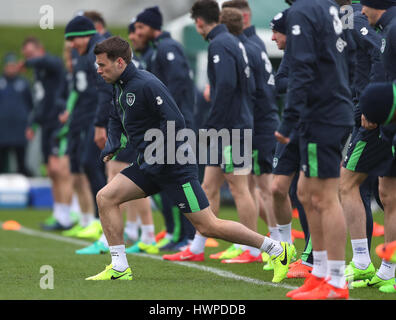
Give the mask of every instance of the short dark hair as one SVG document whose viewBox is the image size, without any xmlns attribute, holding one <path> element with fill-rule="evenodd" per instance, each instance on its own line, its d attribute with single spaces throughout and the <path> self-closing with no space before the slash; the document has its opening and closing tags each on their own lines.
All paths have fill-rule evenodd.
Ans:
<svg viewBox="0 0 396 320">
<path fill-rule="evenodd" d="M 43 46 L 41 42 L 37 37 L 33 36 L 29 36 L 25 38 L 22 44 L 22 48 L 29 43 L 31 43 L 35 45 L 37 47 L 41 47 Z"/>
<path fill-rule="evenodd" d="M 102 27 L 106 27 L 106 23 L 103 17 L 99 12 L 95 11 L 84 11 L 84 13 L 83 15 L 91 20 L 92 22 L 97 23 L 99 22 L 100 23 L 104 26 Z"/>
<path fill-rule="evenodd" d="M 246 10 L 250 11 L 250 7 L 249 6 L 248 1 L 244 0 L 231 0 L 224 2 L 222 5 L 222 9 L 227 8 L 234 8 L 242 10 Z"/>
<path fill-rule="evenodd" d="M 219 6 L 216 0 L 199 0 L 195 2 L 190 11 L 192 20 L 193 19 L 200 18 L 204 20 L 205 22 L 209 24 L 214 23 L 218 23 L 219 22 L 220 10 Z"/>
<path fill-rule="evenodd" d="M 220 15 L 220 23 L 225 24 L 230 33 L 234 35 L 240 35 L 243 31 L 243 17 L 241 11 L 235 8 L 223 8 Z"/>
<path fill-rule="evenodd" d="M 99 43 L 97 43 L 94 49 L 94 54 L 97 55 L 104 53 L 106 53 L 108 58 L 113 61 L 120 57 L 128 64 L 131 62 L 132 55 L 132 51 L 130 46 L 128 42 L 118 36 L 113 36 Z"/>
</svg>

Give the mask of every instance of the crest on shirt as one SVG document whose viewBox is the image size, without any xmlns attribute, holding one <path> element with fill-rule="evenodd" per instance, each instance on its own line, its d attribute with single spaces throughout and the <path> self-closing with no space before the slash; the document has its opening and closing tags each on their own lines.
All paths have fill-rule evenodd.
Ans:
<svg viewBox="0 0 396 320">
<path fill-rule="evenodd" d="M 126 103 L 130 106 L 132 106 L 134 104 L 135 100 L 135 94 L 131 93 L 127 93 L 126 96 Z"/>
</svg>

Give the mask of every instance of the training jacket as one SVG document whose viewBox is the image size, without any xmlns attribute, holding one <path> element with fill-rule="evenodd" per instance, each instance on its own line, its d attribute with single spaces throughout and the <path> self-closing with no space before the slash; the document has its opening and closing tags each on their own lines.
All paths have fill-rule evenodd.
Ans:
<svg viewBox="0 0 396 320">
<path fill-rule="evenodd" d="M 337 126 L 353 126 L 352 99 L 349 80 L 347 40 L 343 30 L 343 26 L 339 16 L 339 7 L 334 0 L 296 0 L 290 8 L 287 21 L 287 45 L 290 55 L 290 75 L 288 91 L 288 105 L 299 110 L 300 122 L 314 122 Z"/>
<path fill-rule="evenodd" d="M 254 89 L 250 79 L 251 73 L 245 47 L 237 38 L 230 34 L 224 24 L 219 24 L 211 30 L 207 36 L 209 42 L 208 51 L 208 62 L 207 71 L 210 87 L 210 94 L 211 106 L 205 126 L 208 129 L 213 128 L 217 130 L 226 129 L 253 129 L 253 107 L 249 95 L 253 95 Z"/>
</svg>

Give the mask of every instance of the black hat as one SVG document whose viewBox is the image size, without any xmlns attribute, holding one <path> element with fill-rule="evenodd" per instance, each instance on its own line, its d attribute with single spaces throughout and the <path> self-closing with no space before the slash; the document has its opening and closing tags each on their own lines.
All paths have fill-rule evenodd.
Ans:
<svg viewBox="0 0 396 320">
<path fill-rule="evenodd" d="M 396 1 L 394 0 L 361 0 L 360 3 L 364 6 L 365 6 L 376 9 L 382 10 L 386 10 L 391 7 L 396 5 Z"/>
<path fill-rule="evenodd" d="M 272 20 L 270 24 L 271 29 L 281 33 L 284 34 L 288 33 L 287 32 L 287 26 L 286 22 L 287 14 L 289 9 L 287 9 L 282 12 L 277 14 Z"/>
<path fill-rule="evenodd" d="M 388 82 L 386 83 L 375 83 L 369 84 L 363 92 L 361 96 L 359 105 L 362 112 L 365 116 L 368 121 L 379 124 L 388 124 L 392 119 L 394 115 L 396 107 L 396 82 Z"/>
<path fill-rule="evenodd" d="M 84 16 L 79 15 L 75 17 L 67 24 L 67 25 L 65 29 L 65 37 L 66 39 L 72 37 L 82 37 L 92 35 L 96 33 L 98 33 L 97 32 L 93 23 L 90 19 Z"/>
<path fill-rule="evenodd" d="M 161 12 L 160 11 L 158 6 L 153 6 L 155 7 L 150 7 L 145 9 L 144 11 L 137 15 L 136 20 L 136 22 L 140 22 L 145 24 L 157 30 L 161 30 L 163 21 Z"/>
</svg>

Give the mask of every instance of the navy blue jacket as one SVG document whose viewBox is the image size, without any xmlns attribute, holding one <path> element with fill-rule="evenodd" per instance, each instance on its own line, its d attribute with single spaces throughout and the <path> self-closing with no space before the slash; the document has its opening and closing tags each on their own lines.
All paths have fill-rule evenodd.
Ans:
<svg viewBox="0 0 396 320">
<path fill-rule="evenodd" d="M 275 75 L 275 82 L 276 90 L 277 94 L 286 94 L 288 86 L 289 80 L 289 68 L 290 60 L 289 55 L 286 53 L 286 49 L 285 51 L 278 69 L 276 74 Z"/>
<path fill-rule="evenodd" d="M 384 64 L 386 75 L 388 81 L 392 81 L 396 79 L 396 29 L 396 7 L 391 7 L 384 13 L 377 23 L 376 27 L 379 31 L 381 35 L 381 47 L 382 59 Z"/>
<path fill-rule="evenodd" d="M 290 55 L 290 76 L 288 92 L 288 105 L 299 110 L 300 122 L 314 122 L 337 126 L 353 126 L 352 98 L 349 86 L 349 77 L 347 43 L 342 24 L 339 18 L 339 7 L 334 0 L 298 0 L 291 6 L 288 16 L 287 44 Z"/>
<path fill-rule="evenodd" d="M 379 20 L 376 25 L 377 30 L 379 31 L 382 39 L 381 42 L 381 57 L 384 64 L 386 75 L 387 81 L 392 81 L 396 80 L 396 7 L 391 7 L 385 12 Z M 396 124 L 388 124 L 390 125 L 381 126 L 381 134 L 384 139 L 387 140 L 396 142 Z"/>
<path fill-rule="evenodd" d="M 187 128 L 195 129 L 195 124 L 193 115 L 194 109 L 194 102 L 195 98 L 194 93 L 194 84 L 192 76 L 192 71 L 190 67 L 184 50 L 180 43 L 171 38 L 170 32 L 163 31 L 153 42 L 153 51 L 151 55 L 151 62 L 148 71 L 152 72 L 157 77 L 166 85 L 173 97 L 176 103 L 184 117 Z"/>
<path fill-rule="evenodd" d="M 381 38 L 375 30 L 370 25 L 366 16 L 361 13 L 362 7 L 360 3 L 352 4 L 354 11 L 354 29 L 352 30 L 352 34 L 356 47 L 356 59 L 354 71 L 353 88 L 353 99 L 355 106 L 354 119 L 355 117 L 355 125 L 360 128 L 361 120 L 361 113 L 358 102 L 361 94 L 366 86 L 371 82 L 380 82 L 385 81 L 385 72 L 381 57 L 380 49 L 381 45 Z"/>
<path fill-rule="evenodd" d="M 219 24 L 211 30 L 207 36 L 209 42 L 208 51 L 208 64 L 207 71 L 210 87 L 211 108 L 205 126 L 208 129 L 213 128 L 217 130 L 226 129 L 253 129 L 253 106 L 251 105 L 249 96 L 255 89 L 251 87 L 252 81 L 249 80 L 251 74 L 245 48 L 241 42 L 235 37 L 229 33 L 225 25 Z"/>
<path fill-rule="evenodd" d="M 257 35 L 256 30 L 254 25 L 251 25 L 251 26 L 244 29 L 243 33 L 251 40 L 257 44 L 260 48 L 262 50 L 266 53 L 267 53 L 267 50 L 265 44 L 261 38 Z"/>
<path fill-rule="evenodd" d="M 264 60 L 267 73 L 267 77 L 266 82 L 269 85 L 275 90 L 276 88 L 271 86 L 275 86 L 275 79 L 274 77 L 272 64 L 268 56 L 267 50 L 265 44 L 261 38 L 257 35 L 255 27 L 253 25 L 243 30 L 245 31 L 242 32 L 247 36 L 249 40 L 253 41 L 259 47 L 261 51 L 262 59 Z"/>
<path fill-rule="evenodd" d="M 62 60 L 57 57 L 47 53 L 44 56 L 25 60 L 25 66 L 34 69 L 34 88 L 33 86 L 35 108 L 30 116 L 29 125 L 35 123 L 42 126 L 57 127 L 59 123 L 58 118 L 59 113 L 62 111 L 59 107 L 56 101 L 62 89 L 64 82 L 65 72 Z"/>
<path fill-rule="evenodd" d="M 354 82 L 355 94 L 355 101 L 357 102 L 362 92 L 369 82 L 381 82 L 385 81 L 384 67 L 381 58 L 380 48 L 381 46 L 381 38 L 377 32 L 370 25 L 366 16 L 361 13 L 362 8 L 362 4 L 353 4 L 354 12 L 354 28 L 353 37 L 357 46 L 356 63 Z"/>
<path fill-rule="evenodd" d="M 292 130 L 296 128 L 298 124 L 299 120 L 299 110 L 292 105 L 287 104 L 289 100 L 287 96 L 288 92 L 290 65 L 290 58 L 287 45 L 279 68 L 277 73 L 275 77 L 276 89 L 279 94 L 286 94 L 285 105 L 283 110 L 282 119 L 280 125 L 277 130 L 281 134 L 286 137 L 290 137 Z"/>
<path fill-rule="evenodd" d="M 162 176 L 175 170 L 196 176 L 197 169 L 196 165 L 181 165 L 176 162 L 176 164 L 147 164 L 144 160 L 144 153 L 148 145 L 153 142 L 143 140 L 146 132 L 151 129 L 160 129 L 164 137 L 165 163 L 167 163 L 167 125 L 168 121 L 174 121 L 176 133 L 185 127 L 185 122 L 183 116 L 166 86 L 157 78 L 149 72 L 138 69 L 130 62 L 113 87 L 113 105 L 111 109 L 108 127 L 108 139 L 104 148 L 101 153 L 101 159 L 110 153 L 116 155 L 127 142 L 131 143 L 131 147 L 136 150 L 137 156 L 136 162 L 142 170 L 150 174 L 155 175 L 159 174 Z M 176 151 L 180 145 L 184 143 L 175 141 Z M 123 134 L 127 139 L 123 139 Z"/>
<path fill-rule="evenodd" d="M 112 86 L 106 83 L 101 76 L 97 73 L 96 62 L 96 57 L 93 51 L 96 43 L 100 42 L 105 39 L 99 34 L 94 34 L 89 41 L 87 51 L 84 55 L 78 57 L 76 63 L 73 67 L 73 90 L 79 94 L 73 110 L 69 118 L 69 128 L 70 132 L 74 132 L 79 131 L 83 128 L 94 124 L 100 127 L 106 127 L 108 119 L 108 114 L 107 110 L 112 100 Z"/>
<path fill-rule="evenodd" d="M 152 69 L 151 68 L 151 56 L 153 53 L 153 45 L 150 43 L 143 51 L 139 52 L 138 52 L 137 56 L 139 57 L 139 60 L 143 69 L 148 70 Z"/>
<path fill-rule="evenodd" d="M 33 102 L 29 83 L 25 78 L 18 76 L 14 78 L 7 77 L 4 75 L 0 77 L 0 146 L 22 146 L 26 144 L 25 131 L 28 124 L 28 118 L 29 114 L 33 108 Z"/>
<path fill-rule="evenodd" d="M 254 125 L 253 134 L 255 137 L 260 136 L 264 136 L 268 134 L 268 122 L 274 121 L 277 122 L 279 121 L 277 110 L 277 106 L 275 102 L 274 88 L 272 88 L 267 84 L 269 73 L 266 69 L 265 62 L 260 47 L 256 45 L 253 41 L 248 39 L 243 33 L 237 37 L 244 44 L 248 58 L 252 77 L 254 81 L 255 90 L 253 96 L 252 94 L 254 109 Z"/>
</svg>

